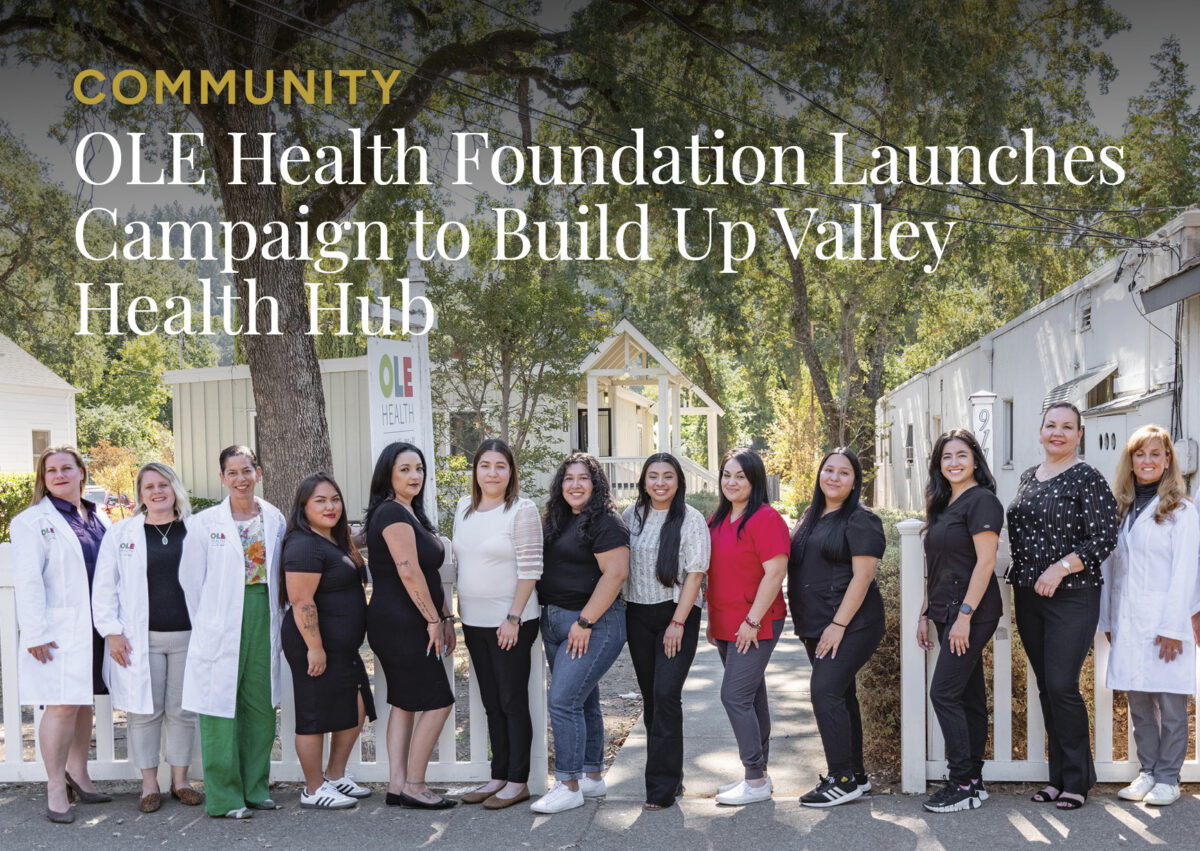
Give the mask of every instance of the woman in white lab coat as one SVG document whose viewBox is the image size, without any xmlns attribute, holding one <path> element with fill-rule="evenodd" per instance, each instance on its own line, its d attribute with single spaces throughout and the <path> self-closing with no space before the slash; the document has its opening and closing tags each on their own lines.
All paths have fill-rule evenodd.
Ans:
<svg viewBox="0 0 1200 851">
<path fill-rule="evenodd" d="M 183 544 L 188 532 L 191 511 L 187 491 L 174 471 L 164 463 L 152 462 L 143 466 L 136 475 L 134 516 L 115 524 L 103 541 L 93 588 L 92 609 L 97 631 L 107 636 L 108 654 L 104 661 L 104 677 L 110 691 L 113 707 L 128 712 L 128 736 L 130 759 L 142 773 L 141 812 L 155 812 L 162 804 L 157 777 L 163 729 L 166 733 L 165 757 L 171 766 L 171 795 L 188 806 L 203 803 L 203 796 L 189 785 L 188 772 L 195 739 L 196 715 L 182 708 L 182 688 L 191 626 L 179 575 Z"/>
<path fill-rule="evenodd" d="M 1099 627 L 1111 641 L 1106 684 L 1109 689 L 1126 691 L 1141 770 L 1138 779 L 1117 793 L 1120 798 L 1161 806 L 1171 804 L 1180 797 L 1179 773 L 1188 748 L 1188 697 L 1196 691 L 1195 652 L 1191 626 L 1192 606 L 1200 547 L 1200 517 L 1186 490 L 1169 432 L 1149 424 L 1132 433 L 1119 462 L 1113 487 L 1121 521 L 1117 547 L 1102 564 L 1104 580 Z"/>
<path fill-rule="evenodd" d="M 103 643 L 92 627 L 90 592 L 98 551 L 109 522 L 102 509 L 81 497 L 87 478 L 87 468 L 78 450 L 71 446 L 52 446 L 40 455 L 37 465 L 31 506 L 12 519 L 10 526 L 15 593 L 21 652 L 18 665 L 20 701 L 24 704 L 45 705 L 38 738 L 47 774 L 47 819 L 60 824 L 74 821 L 69 799 L 77 796 L 84 804 L 112 801 L 109 795 L 98 793 L 88 774 L 87 757 L 91 735 L 93 694 L 106 693 L 101 675 Z"/>
<path fill-rule="evenodd" d="M 244 446 L 230 446 L 220 454 L 221 481 L 230 494 L 225 501 L 196 515 L 184 544 L 180 575 L 192 628 L 184 679 L 182 707 L 199 713 L 207 814 L 218 817 L 248 818 L 252 809 L 278 809 L 269 796 L 270 756 L 275 734 L 275 708 L 280 700 L 280 609 L 271 603 L 279 596 L 279 554 L 286 521 L 279 510 L 253 494 L 262 474 L 252 450 Z"/>
</svg>

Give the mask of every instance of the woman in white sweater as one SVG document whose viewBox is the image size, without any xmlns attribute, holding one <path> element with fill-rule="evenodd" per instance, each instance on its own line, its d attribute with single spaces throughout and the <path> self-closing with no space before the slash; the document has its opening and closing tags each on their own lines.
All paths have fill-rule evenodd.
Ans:
<svg viewBox="0 0 1200 851">
<path fill-rule="evenodd" d="M 539 633 L 539 612 L 535 586 L 542 573 L 543 528 L 535 504 L 518 496 L 518 477 L 512 452 L 504 441 L 490 438 L 481 444 L 473 459 L 471 494 L 460 500 L 455 515 L 453 545 L 458 568 L 457 592 L 464 637 L 487 716 L 492 755 L 490 782 L 462 796 L 462 803 L 482 803 L 487 809 L 503 809 L 530 798 L 528 781 L 533 730 L 527 700 L 532 646 Z"/>
</svg>

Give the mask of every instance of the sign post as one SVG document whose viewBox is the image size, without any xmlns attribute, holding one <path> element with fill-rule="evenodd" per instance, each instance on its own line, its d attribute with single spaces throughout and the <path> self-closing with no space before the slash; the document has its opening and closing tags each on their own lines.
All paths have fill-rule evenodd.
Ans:
<svg viewBox="0 0 1200 851">
<path fill-rule="evenodd" d="M 997 395 L 989 391 L 978 391 L 970 395 L 972 430 L 990 467 L 995 468 L 993 453 L 995 431 L 994 408 Z"/>
<path fill-rule="evenodd" d="M 368 341 L 367 351 L 371 449 L 372 459 L 376 459 L 386 446 L 397 441 L 409 442 L 419 447 L 425 456 L 426 478 L 423 500 L 426 514 L 437 527 L 438 521 L 431 387 L 431 370 L 427 334 L 437 323 L 422 311 L 409 316 L 410 338 L 402 340 L 373 336 Z M 409 292 L 414 296 L 423 296 L 427 279 L 413 245 L 408 251 L 408 272 Z M 403 309 L 391 308 L 391 320 L 398 324 L 403 320 Z M 373 304 L 370 312 L 375 316 L 382 316 L 383 305 Z M 419 303 L 424 299 L 411 298 Z"/>
</svg>

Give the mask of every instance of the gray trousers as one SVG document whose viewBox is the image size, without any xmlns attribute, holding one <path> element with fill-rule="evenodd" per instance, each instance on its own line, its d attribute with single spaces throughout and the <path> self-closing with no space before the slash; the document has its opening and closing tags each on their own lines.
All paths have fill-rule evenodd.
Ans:
<svg viewBox="0 0 1200 851">
<path fill-rule="evenodd" d="M 752 780 L 762 778 L 767 770 L 771 724 L 765 678 L 765 671 L 781 632 L 784 620 L 773 621 L 772 631 L 775 638 L 758 641 L 758 647 L 750 646 L 746 653 L 738 653 L 735 641 L 717 640 L 717 647 L 724 669 L 720 697 L 732 727 L 743 766 L 745 779 Z"/>
<path fill-rule="evenodd" d="M 158 767 L 163 728 L 166 734 L 165 757 L 168 764 L 175 766 L 187 766 L 191 764 L 196 728 L 196 714 L 181 707 L 184 674 L 190 631 L 161 632 L 149 631 L 148 650 L 154 713 L 147 715 L 128 713 L 128 729 L 130 761 L 140 770 Z"/>
<path fill-rule="evenodd" d="M 1187 694 L 1157 693 L 1130 691 L 1127 695 L 1129 709 L 1141 772 L 1152 775 L 1156 783 L 1179 785 L 1181 766 L 1186 757 L 1189 736 L 1188 729 Z"/>
</svg>

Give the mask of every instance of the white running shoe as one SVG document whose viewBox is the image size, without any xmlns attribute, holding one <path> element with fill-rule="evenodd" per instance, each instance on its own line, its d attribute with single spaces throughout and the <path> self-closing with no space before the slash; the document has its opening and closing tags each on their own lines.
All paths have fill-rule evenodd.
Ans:
<svg viewBox="0 0 1200 851">
<path fill-rule="evenodd" d="M 550 791 L 529 806 L 533 812 L 545 814 L 553 814 L 580 807 L 584 804 L 584 796 L 581 790 L 572 790 L 561 781 L 557 781 Z"/>
<path fill-rule="evenodd" d="M 579 778 L 579 789 L 585 798 L 594 798 L 603 797 L 607 794 L 606 784 L 604 778 L 597 780 L 591 779 L 586 774 Z"/>
<path fill-rule="evenodd" d="M 728 792 L 739 786 L 744 781 L 740 779 L 718 786 L 717 793 L 720 794 Z M 764 775 L 768 785 L 771 785 L 771 779 L 769 775 Z"/>
<path fill-rule="evenodd" d="M 1166 806 L 1171 804 L 1180 798 L 1180 786 L 1163 783 L 1157 783 L 1144 797 L 1141 801 L 1145 804 L 1155 806 Z"/>
<path fill-rule="evenodd" d="M 339 792 L 344 795 L 352 798 L 361 799 L 371 796 L 371 790 L 356 783 L 348 771 L 342 778 L 336 779 L 325 777 L 324 780 Z"/>
<path fill-rule="evenodd" d="M 1119 790 L 1117 794 L 1119 799 L 1131 801 L 1142 801 L 1146 796 L 1155 786 L 1155 782 L 1152 774 L 1143 772 L 1129 785 Z"/>
<path fill-rule="evenodd" d="M 739 806 L 757 802 L 770 800 L 772 795 L 772 786 L 769 779 L 760 786 L 753 786 L 744 780 L 732 789 L 718 794 L 715 799 L 718 804 L 733 806 Z"/>
<path fill-rule="evenodd" d="M 355 807 L 357 803 L 355 799 L 343 794 L 334 787 L 330 781 L 326 780 L 310 795 L 305 788 L 300 796 L 300 807 L 305 808 L 330 809 L 343 809 Z"/>
</svg>

